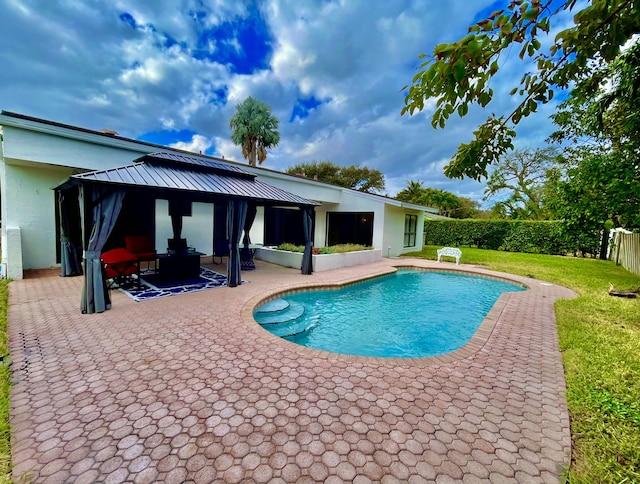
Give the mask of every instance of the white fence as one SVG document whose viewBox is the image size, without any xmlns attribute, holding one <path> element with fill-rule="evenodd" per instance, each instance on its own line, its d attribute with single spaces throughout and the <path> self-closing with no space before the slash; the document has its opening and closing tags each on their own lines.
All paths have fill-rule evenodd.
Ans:
<svg viewBox="0 0 640 484">
<path fill-rule="evenodd" d="M 632 273 L 640 275 L 640 233 L 632 233 L 632 234 L 617 232 L 614 237 L 613 244 L 609 254 L 609 258 L 619 264 L 620 264 L 627 270 Z"/>
</svg>

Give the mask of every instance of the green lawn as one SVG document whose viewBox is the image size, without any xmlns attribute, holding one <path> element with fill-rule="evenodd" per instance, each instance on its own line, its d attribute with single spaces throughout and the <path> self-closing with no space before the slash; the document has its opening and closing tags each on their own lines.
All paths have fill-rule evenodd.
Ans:
<svg viewBox="0 0 640 484">
<path fill-rule="evenodd" d="M 558 324 L 559 340 L 563 358 L 568 389 L 568 403 L 571 416 L 573 459 L 568 478 L 569 483 L 640 483 L 640 300 L 614 297 L 607 295 L 611 283 L 618 289 L 640 288 L 640 278 L 609 261 L 531 254 L 501 252 L 464 247 L 461 263 L 481 264 L 492 270 L 527 276 L 556 283 L 574 289 L 579 295 L 578 299 L 558 301 L 555 306 Z M 437 259 L 436 250 L 440 247 L 428 246 L 421 253 L 410 254 L 427 259 Z"/>
<path fill-rule="evenodd" d="M 481 264 L 493 270 L 523 275 L 560 284 L 572 288 L 580 295 L 577 299 L 558 301 L 556 307 L 560 345 L 563 355 L 567 382 L 573 446 L 573 460 L 568 479 L 569 483 L 629 483 L 640 482 L 640 299 L 613 298 L 607 294 L 610 282 L 619 289 L 636 288 L 640 286 L 640 278 L 607 261 L 492 251 L 463 247 L 462 263 Z M 9 404 L 9 371 L 4 365 L 0 365 L 0 484 L 10 481 L 10 437 L 8 420 Z M 7 281 L 0 281 L 0 354 L 7 355 Z M 436 259 L 436 247 L 427 247 L 424 251 L 415 255 L 428 259 Z"/>
<path fill-rule="evenodd" d="M 0 484 L 11 483 L 11 450 L 10 437 L 9 414 L 9 404 L 10 372 L 8 367 L 4 363 L 0 365 Z M 4 355 L 4 361 L 8 356 L 7 311 L 8 289 L 8 282 L 5 280 L 0 280 L 0 355 Z"/>
</svg>

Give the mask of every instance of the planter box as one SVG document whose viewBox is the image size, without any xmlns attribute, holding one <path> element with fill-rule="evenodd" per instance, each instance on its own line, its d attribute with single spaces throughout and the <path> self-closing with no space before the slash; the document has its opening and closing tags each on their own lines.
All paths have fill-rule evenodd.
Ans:
<svg viewBox="0 0 640 484">
<path fill-rule="evenodd" d="M 283 266 L 288 267 L 300 268 L 302 263 L 302 253 L 293 252 L 276 250 L 271 248 L 262 247 L 255 250 L 255 258 Z"/>
<path fill-rule="evenodd" d="M 381 260 L 381 249 L 368 250 L 342 253 L 312 255 L 312 264 L 314 272 L 318 272 L 345 267 L 373 263 Z M 302 253 L 284 251 L 261 247 L 256 249 L 255 258 L 287 267 L 300 268 L 302 263 Z"/>
<path fill-rule="evenodd" d="M 367 264 L 380 261 L 382 257 L 381 253 L 382 253 L 381 249 L 375 249 L 371 250 L 367 250 L 332 254 L 325 254 L 313 255 L 313 269 L 317 272 L 345 267 Z"/>
</svg>

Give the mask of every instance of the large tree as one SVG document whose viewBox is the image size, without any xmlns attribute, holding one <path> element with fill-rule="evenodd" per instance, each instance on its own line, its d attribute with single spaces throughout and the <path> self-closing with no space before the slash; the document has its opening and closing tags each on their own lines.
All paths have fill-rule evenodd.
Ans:
<svg viewBox="0 0 640 484">
<path fill-rule="evenodd" d="M 450 116 L 455 113 L 462 117 L 466 115 L 470 105 L 489 106 L 494 94 L 490 81 L 500 70 L 500 57 L 515 48 L 519 49 L 519 56 L 523 61 L 535 63 L 535 70 L 525 74 L 510 93 L 521 97 L 512 112 L 497 116 L 492 113 L 475 132 L 473 141 L 460 145 L 444 172 L 451 178 L 471 177 L 478 180 L 487 176 L 487 165 L 498 161 L 508 150 L 513 149 L 514 128 L 522 118 L 534 113 L 540 105 L 550 101 L 556 88 L 567 89 L 577 82 L 586 90 L 599 88 L 598 82 L 589 82 L 593 74 L 617 58 L 621 48 L 632 36 L 640 31 L 640 3 L 636 0 L 593 0 L 578 4 L 585 7 L 577 11 L 577 0 L 566 0 L 556 9 L 557 0 L 512 0 L 506 8 L 497 11 L 470 27 L 468 35 L 455 42 L 436 46 L 432 55 L 421 65 L 408 90 L 402 114 L 422 111 L 429 99 L 436 99 L 436 108 L 432 118 L 433 127 L 444 127 Z M 573 26 L 558 33 L 549 48 L 539 39 L 556 27 L 553 23 L 562 11 L 575 12 Z"/>
<path fill-rule="evenodd" d="M 616 169 L 620 167 L 612 157 L 604 153 L 597 153 L 589 149 L 577 150 L 576 148 L 568 159 L 566 174 L 557 184 L 557 194 L 550 200 L 549 204 L 556 216 L 564 221 L 563 229 L 573 246 L 580 248 L 581 252 L 595 254 L 599 252 L 601 258 L 605 258 L 608 240 L 609 229 L 615 224 L 612 220 L 612 211 L 618 194 L 609 186 L 601 185 L 602 171 L 607 171 L 613 179 L 619 174 Z"/>
<path fill-rule="evenodd" d="M 466 219 L 467 218 L 489 218 L 489 212 L 481 210 L 479 202 L 478 202 L 467 197 L 458 197 L 459 203 L 459 207 L 451 214 L 452 218 Z"/>
<path fill-rule="evenodd" d="M 541 220 L 550 218 L 550 213 L 545 208 L 545 186 L 550 171 L 555 168 L 561 159 L 558 150 L 552 147 L 530 150 L 517 150 L 506 155 L 498 162 L 495 169 L 488 178 L 484 194 L 485 200 L 495 200 L 494 205 L 499 205 L 503 208 L 496 209 L 496 213 L 505 213 L 509 218 L 518 219 Z"/>
<path fill-rule="evenodd" d="M 278 129 L 279 123 L 277 118 L 271 114 L 271 109 L 268 105 L 249 96 L 244 102 L 236 106 L 236 112 L 229 122 L 232 130 L 231 139 L 235 145 L 242 146 L 242 156 L 248 160 L 250 166 L 256 166 L 256 160 L 260 165 L 267 159 L 267 149 L 277 146 L 280 140 Z"/>
<path fill-rule="evenodd" d="M 299 163 L 286 169 L 286 172 L 294 175 L 299 174 L 324 182 L 368 193 L 380 193 L 384 191 L 385 185 L 384 175 L 378 170 L 354 165 L 345 167 L 333 163 L 329 161 L 313 161 L 311 162 Z"/>
<path fill-rule="evenodd" d="M 557 214 L 565 220 L 567 229 L 572 236 L 583 237 L 596 231 L 602 233 L 600 251 L 601 257 L 605 256 L 608 230 L 611 226 L 621 226 L 630 229 L 640 228 L 640 124 L 640 43 L 634 43 L 618 59 L 597 73 L 599 90 L 595 91 L 578 86 L 573 96 L 561 105 L 561 110 L 552 117 L 560 129 L 551 136 L 555 141 L 570 141 L 566 150 L 568 162 L 564 176 L 559 176 L 555 194 L 550 199 L 555 203 Z"/>
</svg>

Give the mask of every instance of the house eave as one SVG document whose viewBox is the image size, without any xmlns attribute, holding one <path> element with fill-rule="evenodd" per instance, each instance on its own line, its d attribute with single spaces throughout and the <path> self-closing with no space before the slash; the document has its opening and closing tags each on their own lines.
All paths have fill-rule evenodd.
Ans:
<svg viewBox="0 0 640 484">
<path fill-rule="evenodd" d="M 39 120 L 8 112 L 2 111 L 0 114 L 0 125 L 42 133 L 110 147 L 125 149 L 142 153 L 147 153 L 164 147 L 119 136 L 86 129 L 77 127 L 64 125 L 43 120 Z"/>
<path fill-rule="evenodd" d="M 4 126 L 28 130 L 109 147 L 128 150 L 145 154 L 161 151 L 183 155 L 194 156 L 194 153 L 165 146 L 93 130 L 51 121 L 6 111 L 0 111 L 0 128 Z M 354 196 L 384 203 L 384 204 L 429 213 L 438 213 L 437 209 L 410 203 L 404 202 L 381 195 L 367 193 L 327 183 L 261 167 L 251 167 L 234 161 L 207 155 L 201 155 L 207 158 L 242 167 L 242 169 L 259 176 L 271 177 L 286 181 L 292 181 L 314 187 L 320 187 L 342 193 L 348 193 Z"/>
</svg>

